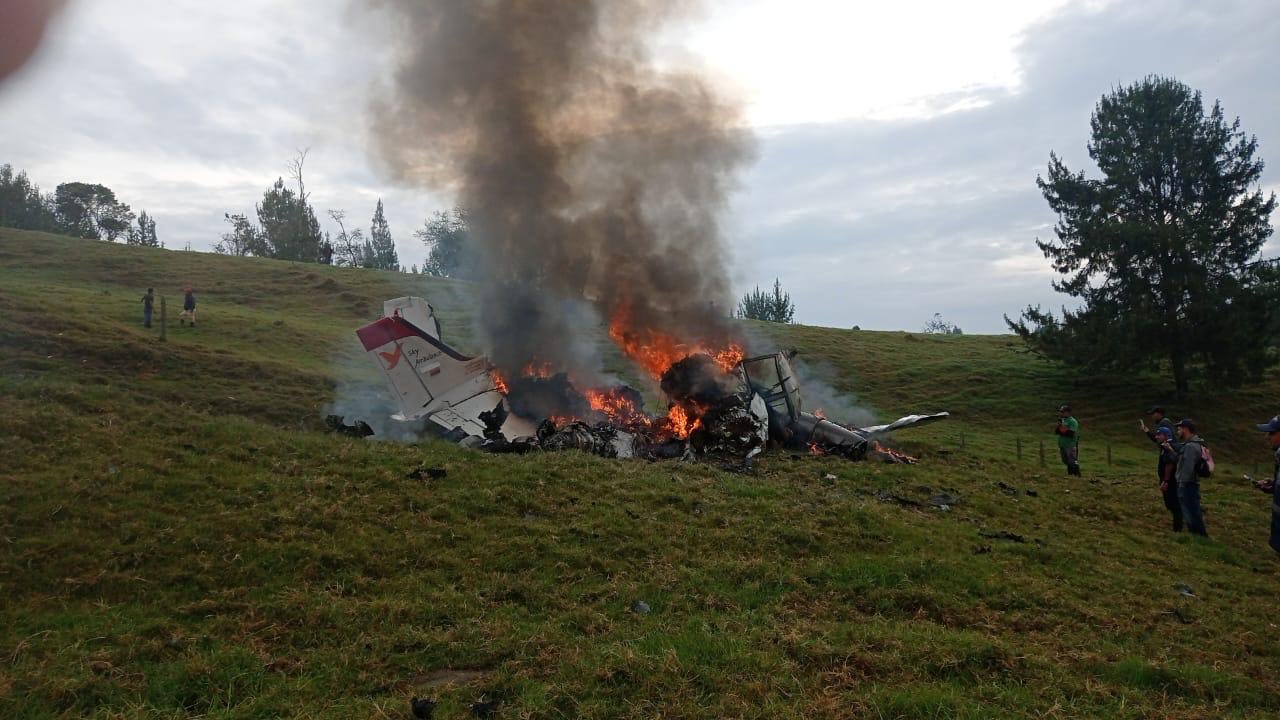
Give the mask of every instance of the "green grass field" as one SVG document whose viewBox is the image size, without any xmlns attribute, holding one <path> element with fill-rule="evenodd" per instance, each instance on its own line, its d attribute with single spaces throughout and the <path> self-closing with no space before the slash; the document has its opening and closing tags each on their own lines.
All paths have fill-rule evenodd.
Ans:
<svg viewBox="0 0 1280 720">
<path fill-rule="evenodd" d="M 1270 458 L 1250 425 L 1280 410 L 1280 380 L 1226 395 L 1194 396 L 1173 410 L 1199 418 L 1221 468 L 1203 488 L 1210 541 L 1172 535 L 1153 479 L 1151 446 L 1136 430 L 1138 413 L 1169 385 L 1160 377 L 1084 378 L 1030 357 L 1009 337 L 943 337 L 792 326 L 751 328 L 827 371 L 829 382 L 886 418 L 913 411 L 951 410 L 955 419 L 898 438 L 924 462 L 908 468 L 772 452 L 747 476 L 704 465 L 607 461 L 579 454 L 492 457 L 439 443 L 361 442 L 322 434 L 321 421 L 339 386 L 377 391 L 381 384 L 351 335 L 388 297 L 421 293 L 441 311 L 446 338 L 470 350 L 467 285 L 393 274 L 123 247 L 0 228 L 0 717 L 403 718 L 413 695 L 439 698 L 438 718 L 469 717 L 468 705 L 483 696 L 501 701 L 498 718 L 1180 718 L 1280 716 L 1280 562 L 1265 545 L 1271 502 L 1239 478 Z M 1072 402 L 1084 426 L 1083 479 L 1067 479 L 1054 459 L 1049 428 L 1060 402 Z M 170 300 L 168 342 L 141 327 L 140 296 L 151 285 Z M 201 289 L 199 328 L 177 328 L 173 319 L 186 283 Z M 961 498 L 948 512 L 912 504 L 944 490 Z M 449 471 L 441 480 L 407 478 L 420 463 Z M 1048 468 L 1038 465 L 1039 441 L 1050 445 Z"/>
</svg>

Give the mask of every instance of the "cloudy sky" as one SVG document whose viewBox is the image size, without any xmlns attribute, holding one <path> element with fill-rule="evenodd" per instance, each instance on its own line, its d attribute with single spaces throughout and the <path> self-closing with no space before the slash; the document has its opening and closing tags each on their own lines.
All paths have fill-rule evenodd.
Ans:
<svg viewBox="0 0 1280 720">
<path fill-rule="evenodd" d="M 759 160 L 746 174 L 727 221 L 737 286 L 744 290 L 780 278 L 797 303 L 800 322 L 845 327 L 917 329 L 936 311 L 971 332 L 999 332 L 1003 313 L 1015 314 L 1027 303 L 1062 304 L 1049 287 L 1051 274 L 1032 241 L 1050 235 L 1053 221 L 1033 182 L 1054 149 L 1075 167 L 1085 168 L 1089 114 L 1101 93 L 1153 73 L 1173 75 L 1217 100 L 1259 138 L 1261 156 L 1280 168 L 1280 21 L 1272 0 L 1012 0 L 857 2 L 842 0 L 710 0 L 701 15 L 655 41 L 662 63 L 701 67 L 742 98 L 759 141 Z M 0 88 L 0 160 L 24 169 L 46 189 L 71 179 L 105 183 L 136 208 L 154 213 L 168 247 L 209 249 L 222 229 L 223 212 L 249 212 L 298 147 L 310 147 L 307 181 L 318 212 L 339 207 L 365 225 L 378 197 L 384 198 L 405 264 L 420 262 L 426 251 L 411 236 L 424 217 L 452 200 L 394 184 L 370 158 L 364 121 L 367 99 L 387 73 L 377 25 L 347 0 L 129 0 L 73 0 L 32 65 Z M 1267 187 L 1280 190 L 1280 169 L 1263 177 Z"/>
</svg>

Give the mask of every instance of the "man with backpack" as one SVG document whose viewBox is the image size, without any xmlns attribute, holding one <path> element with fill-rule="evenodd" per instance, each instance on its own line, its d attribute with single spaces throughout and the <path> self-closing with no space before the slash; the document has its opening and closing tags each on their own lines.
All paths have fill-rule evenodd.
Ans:
<svg viewBox="0 0 1280 720">
<path fill-rule="evenodd" d="M 1175 474 L 1179 504 L 1188 532 L 1208 537 L 1201 507 L 1200 478 L 1212 476 L 1213 468 L 1213 460 L 1203 440 L 1197 433 L 1197 426 L 1192 419 L 1184 419 L 1177 424 L 1176 429 L 1182 446 L 1179 452 Z"/>
<path fill-rule="evenodd" d="M 1266 423 L 1257 425 L 1257 430 L 1268 433 L 1268 441 L 1275 458 L 1275 466 L 1272 478 L 1268 480 L 1255 481 L 1255 485 L 1262 491 L 1273 495 L 1271 528 L 1269 544 L 1276 552 L 1280 553 L 1280 492 L 1276 486 L 1280 478 L 1280 416 L 1276 416 Z"/>
</svg>

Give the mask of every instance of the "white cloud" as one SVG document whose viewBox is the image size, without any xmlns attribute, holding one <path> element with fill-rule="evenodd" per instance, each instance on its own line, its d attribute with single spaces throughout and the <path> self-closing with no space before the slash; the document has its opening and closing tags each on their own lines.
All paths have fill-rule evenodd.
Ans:
<svg viewBox="0 0 1280 720">
<path fill-rule="evenodd" d="M 971 332 L 1002 330 L 1001 315 L 1030 303 L 1061 304 L 1049 287 L 1048 267 L 1031 242 L 1051 235 L 1053 219 L 1032 182 L 1054 148 L 1074 167 L 1087 168 L 1088 115 L 1100 94 L 1150 73 L 1172 74 L 1218 99 L 1260 138 L 1260 155 L 1280 163 L 1280 93 L 1273 78 L 1280 61 L 1280 16 L 1267 0 L 1088 2 L 1029 0 L 850 2 L 843 0 L 712 0 L 698 22 L 662 37 L 662 62 L 699 64 L 742 90 L 762 151 L 733 207 L 730 222 L 741 290 L 780 277 L 797 301 L 801 321 L 838 326 L 916 328 L 937 311 Z M 47 188 L 72 179 L 105 182 L 136 207 L 152 211 L 169 246 L 209 248 L 223 229 L 222 212 L 249 212 L 298 147 L 312 147 L 307 176 L 317 210 L 343 208 L 362 225 L 383 196 L 405 263 L 419 263 L 424 253 L 410 233 L 429 212 L 450 200 L 392 184 L 369 158 L 364 121 L 368 91 L 384 78 L 386 48 L 372 23 L 352 11 L 349 0 L 204 2 L 200 0 L 77 0 L 55 28 L 37 63 L 0 89 L 0 160 L 22 167 Z"/>
</svg>

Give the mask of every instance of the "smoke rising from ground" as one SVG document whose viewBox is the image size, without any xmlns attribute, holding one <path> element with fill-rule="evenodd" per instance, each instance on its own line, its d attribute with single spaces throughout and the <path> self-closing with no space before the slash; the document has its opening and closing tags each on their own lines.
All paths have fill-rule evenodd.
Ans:
<svg viewBox="0 0 1280 720">
<path fill-rule="evenodd" d="M 836 422 L 857 427 L 867 427 L 879 422 L 875 412 L 861 404 L 853 394 L 836 389 L 827 378 L 837 377 L 838 373 L 832 368 L 820 362 L 808 361 L 798 358 L 791 361 L 798 380 L 804 409 L 809 412 L 821 411 L 824 415 Z"/>
<path fill-rule="evenodd" d="M 580 353 L 582 336 L 596 332 L 562 311 L 564 301 L 586 300 L 606 319 L 626 318 L 628 330 L 663 332 L 682 342 L 721 345 L 729 339 L 728 313 L 731 303 L 727 253 L 719 221 L 738 174 L 754 150 L 736 103 L 726 100 L 709 81 L 695 74 L 656 69 L 645 43 L 665 24 L 699 4 L 686 0 L 378 0 L 372 4 L 391 14 L 397 69 L 388 89 L 374 102 L 371 114 L 377 153 L 394 176 L 432 190 L 450 192 L 471 214 L 473 243 L 483 272 L 480 315 L 485 348 L 499 368 L 515 371 L 533 359 L 565 370 L 589 372 Z"/>
</svg>

